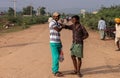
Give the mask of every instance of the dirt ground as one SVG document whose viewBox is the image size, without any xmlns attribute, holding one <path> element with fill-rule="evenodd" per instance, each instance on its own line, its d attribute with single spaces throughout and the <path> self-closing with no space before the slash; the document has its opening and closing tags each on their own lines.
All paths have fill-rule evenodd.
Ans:
<svg viewBox="0 0 120 78">
<path fill-rule="evenodd" d="M 39 25 L 35 25 L 28 29 L 22 31 L 9 33 L 7 34 L 0 35 L 0 78 L 57 78 L 55 77 L 54 77 L 51 71 L 51 55 L 49 45 L 49 33 L 48 24 L 43 24 Z M 116 47 L 114 43 L 114 40 L 110 39 L 106 39 L 105 41 L 100 40 L 98 32 L 90 31 L 89 29 L 89 38 L 85 40 L 84 49 L 84 55 L 83 62 L 81 70 L 83 77 L 81 78 L 120 78 L 120 52 L 115 51 Z M 71 31 L 67 30 L 63 30 L 61 33 L 61 37 L 63 44 L 63 49 L 65 58 L 64 62 L 60 63 L 60 71 L 64 73 L 64 77 L 61 78 L 80 78 L 76 75 L 73 75 L 69 73 L 73 70 L 73 66 L 72 61 L 70 57 L 70 53 L 69 49 L 71 45 L 72 38 L 72 34 Z"/>
</svg>

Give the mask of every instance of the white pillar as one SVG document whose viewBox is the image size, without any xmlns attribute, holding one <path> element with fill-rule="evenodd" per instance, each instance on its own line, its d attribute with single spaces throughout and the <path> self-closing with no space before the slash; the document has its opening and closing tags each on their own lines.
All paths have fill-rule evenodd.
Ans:
<svg viewBox="0 0 120 78">
<path fill-rule="evenodd" d="M 14 17 L 16 17 L 16 0 L 12 1 L 14 2 Z"/>
</svg>

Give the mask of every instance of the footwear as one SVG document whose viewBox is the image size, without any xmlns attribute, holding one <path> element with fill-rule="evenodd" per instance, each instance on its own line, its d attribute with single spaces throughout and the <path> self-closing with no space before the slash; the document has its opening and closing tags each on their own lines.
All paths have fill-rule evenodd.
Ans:
<svg viewBox="0 0 120 78">
<path fill-rule="evenodd" d="M 119 48 L 115 51 L 120 51 L 120 48 Z"/>
<path fill-rule="evenodd" d="M 79 72 L 76 74 L 80 77 L 83 77 L 83 75 Z"/>
<path fill-rule="evenodd" d="M 62 73 L 58 71 L 58 72 L 54 74 L 54 76 L 59 77 L 63 77 L 63 74 Z"/>
<path fill-rule="evenodd" d="M 100 40 L 104 40 L 106 39 L 102 39 Z"/>
<path fill-rule="evenodd" d="M 77 71 L 73 70 L 75 71 L 71 72 L 71 74 L 77 74 Z"/>
</svg>

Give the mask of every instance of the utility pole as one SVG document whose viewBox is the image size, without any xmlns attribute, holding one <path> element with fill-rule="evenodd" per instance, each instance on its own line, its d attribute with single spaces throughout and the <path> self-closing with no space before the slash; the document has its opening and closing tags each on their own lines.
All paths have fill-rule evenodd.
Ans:
<svg viewBox="0 0 120 78">
<path fill-rule="evenodd" d="M 14 6 L 14 17 L 16 17 L 16 0 L 13 0 Z"/>
<path fill-rule="evenodd" d="M 33 12 L 32 14 L 33 10 L 32 3 L 30 5 L 30 14 L 32 17 Z"/>
</svg>

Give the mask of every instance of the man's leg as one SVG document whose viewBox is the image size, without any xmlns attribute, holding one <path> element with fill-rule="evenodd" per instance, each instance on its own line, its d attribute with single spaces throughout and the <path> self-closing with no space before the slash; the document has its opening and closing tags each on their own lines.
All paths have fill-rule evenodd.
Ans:
<svg viewBox="0 0 120 78">
<path fill-rule="evenodd" d="M 118 50 L 120 50 L 120 46 L 119 41 L 118 39 L 117 44 Z"/>
<path fill-rule="evenodd" d="M 104 31 L 102 30 L 99 31 L 100 35 L 100 39 L 103 40 L 104 40 Z"/>
<path fill-rule="evenodd" d="M 80 72 L 81 67 L 82 63 L 81 57 L 80 59 L 78 56 L 78 65 L 77 69 L 78 67 L 77 71 Z"/>
<path fill-rule="evenodd" d="M 105 31 L 103 29 L 103 38 L 104 40 L 107 35 Z"/>
<path fill-rule="evenodd" d="M 55 76 L 59 77 L 63 76 L 63 74 L 57 70 L 59 70 L 59 56 L 61 48 L 62 47 L 60 43 L 54 43 L 56 44 L 52 43 L 51 43 L 50 47 L 51 45 L 52 58 L 52 72 L 53 72 Z"/>
<path fill-rule="evenodd" d="M 105 38 L 105 34 L 104 30 L 101 30 L 101 39 L 104 40 Z"/>
<path fill-rule="evenodd" d="M 71 56 L 73 62 L 74 68 L 74 72 L 77 73 L 77 63 L 76 56 L 72 55 Z"/>
<path fill-rule="evenodd" d="M 52 56 L 52 71 L 55 75 L 56 72 L 58 72 L 59 66 L 59 53 L 57 47 L 54 43 L 52 43 L 50 44 Z"/>
<path fill-rule="evenodd" d="M 103 31 L 99 30 L 100 36 L 101 41 L 102 39 L 102 32 Z"/>
<path fill-rule="evenodd" d="M 77 70 L 78 76 L 82 77 L 82 75 L 80 69 L 81 71 L 82 59 L 78 57 L 78 63 L 77 67 L 78 65 Z"/>
</svg>

